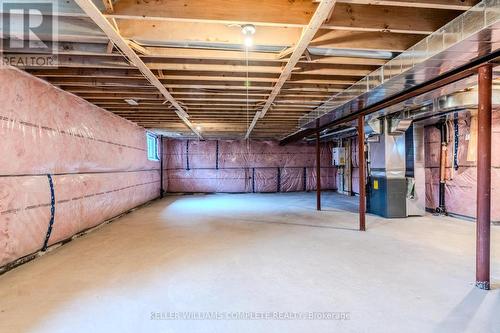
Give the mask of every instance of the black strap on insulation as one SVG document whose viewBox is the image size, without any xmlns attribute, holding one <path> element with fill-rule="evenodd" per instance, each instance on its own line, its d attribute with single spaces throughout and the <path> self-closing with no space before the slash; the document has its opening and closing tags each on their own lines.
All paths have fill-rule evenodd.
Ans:
<svg viewBox="0 0 500 333">
<path fill-rule="evenodd" d="M 459 135 L 458 116 L 458 112 L 454 113 L 454 157 L 453 155 L 454 161 L 454 169 L 457 170 L 459 169 L 458 153 L 459 145 Z"/>
<path fill-rule="evenodd" d="M 219 142 L 220 141 L 216 140 L 216 170 L 220 169 L 219 168 Z"/>
<path fill-rule="evenodd" d="M 305 166 L 303 169 L 303 190 L 306 191 L 307 191 L 307 169 Z"/>
<path fill-rule="evenodd" d="M 50 208 L 51 214 L 50 219 L 44 242 L 42 249 L 43 252 L 47 249 L 54 221 L 55 213 L 55 195 L 53 181 L 51 174 L 47 174 L 48 179 L 49 183 L 51 198 L 51 210 Z"/>
<path fill-rule="evenodd" d="M 277 169 L 277 192 L 281 192 L 281 170 L 279 166 Z"/>
<path fill-rule="evenodd" d="M 255 168 L 252 168 L 252 192 L 255 193 Z"/>
<path fill-rule="evenodd" d="M 189 140 L 187 140 L 186 143 L 186 170 L 190 170 L 189 161 Z"/>
</svg>

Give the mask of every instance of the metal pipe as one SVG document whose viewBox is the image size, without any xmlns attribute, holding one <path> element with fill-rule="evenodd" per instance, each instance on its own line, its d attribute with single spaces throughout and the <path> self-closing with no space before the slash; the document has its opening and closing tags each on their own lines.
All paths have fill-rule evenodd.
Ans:
<svg viewBox="0 0 500 333">
<path fill-rule="evenodd" d="M 321 168 L 320 161 L 320 131 L 316 132 L 316 182 L 317 180 L 316 188 L 316 192 L 317 210 L 320 211 L 321 209 L 321 179 L 320 166 Z"/>
<path fill-rule="evenodd" d="M 492 114 L 492 66 L 488 64 L 479 68 L 478 73 L 478 88 L 479 92 L 478 103 L 478 109 L 477 158 L 477 211 L 476 234 L 476 286 L 481 289 L 490 290 L 490 239 L 491 217 L 491 140 L 492 136 L 491 132 Z"/>
<path fill-rule="evenodd" d="M 365 219 L 366 211 L 366 191 L 365 168 L 365 140 L 364 127 L 365 125 L 364 116 L 360 116 L 358 119 L 358 160 L 359 182 L 359 231 L 366 231 L 366 223 Z"/>
</svg>

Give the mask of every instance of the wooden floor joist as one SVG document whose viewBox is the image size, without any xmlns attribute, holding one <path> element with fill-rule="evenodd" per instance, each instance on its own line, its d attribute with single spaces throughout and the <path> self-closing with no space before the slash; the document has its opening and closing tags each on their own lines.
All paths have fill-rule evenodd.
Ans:
<svg viewBox="0 0 500 333">
<path fill-rule="evenodd" d="M 337 0 L 334 7 L 332 1 L 304 0 L 280 0 L 253 2 L 242 0 L 78 0 L 74 1 L 54 0 L 54 11 L 41 13 L 47 17 L 58 19 L 58 43 L 54 43 L 48 30 L 40 34 L 41 42 L 57 53 L 57 66 L 38 64 L 22 67 L 28 72 L 109 111 L 153 130 L 159 128 L 178 137 L 196 137 L 197 128 L 203 128 L 203 138 L 242 138 L 251 134 L 253 138 L 280 138 L 297 131 L 300 118 L 336 93 L 344 90 L 476 4 L 480 0 Z M 14 49 L 0 40 L 3 56 L 31 57 L 52 54 L 46 49 L 23 48 Z M 246 50 L 243 45 L 244 37 L 240 27 L 245 24 L 254 24 L 253 46 Z M 21 18 L 13 18 L 13 30 L 1 38 L 9 39 L 21 33 Z M 127 104 L 126 99 L 137 101 L 137 106 Z"/>
<path fill-rule="evenodd" d="M 82 9 L 103 31 L 118 48 L 128 57 L 129 61 L 141 71 L 148 81 L 158 89 L 166 99 L 169 102 L 175 107 L 175 111 L 179 117 L 198 137 L 202 138 L 201 134 L 188 119 L 189 115 L 185 111 L 168 91 L 165 87 L 144 63 L 129 45 L 127 41 L 120 36 L 120 35 L 98 9 L 90 0 L 74 0 Z"/>
<path fill-rule="evenodd" d="M 259 118 L 263 118 L 264 117 L 278 95 L 281 89 L 289 78 L 293 70 L 297 64 L 311 41 L 323 23 L 327 18 L 330 12 L 335 6 L 335 0 L 322 0 L 319 4 L 311 20 L 303 32 L 297 43 L 294 47 L 289 60 L 283 69 L 277 82 L 274 86 L 264 106 L 260 112 L 255 113 L 253 120 L 249 127 L 245 136 L 248 139 Z"/>
</svg>

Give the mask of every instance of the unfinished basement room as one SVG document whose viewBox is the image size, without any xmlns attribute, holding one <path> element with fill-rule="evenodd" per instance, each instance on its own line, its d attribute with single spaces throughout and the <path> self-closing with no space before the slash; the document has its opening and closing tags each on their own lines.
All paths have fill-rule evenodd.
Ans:
<svg viewBox="0 0 500 333">
<path fill-rule="evenodd" d="M 304 333 L 343 332 L 362 333 L 500 333 L 500 27 L 500 0 L 0 0 L 0 333 L 138 333 L 145 332 Z"/>
</svg>

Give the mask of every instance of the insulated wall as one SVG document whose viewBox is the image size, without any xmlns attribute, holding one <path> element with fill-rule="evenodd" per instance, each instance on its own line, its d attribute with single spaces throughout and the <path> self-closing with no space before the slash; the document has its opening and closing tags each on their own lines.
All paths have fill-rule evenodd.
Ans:
<svg viewBox="0 0 500 333">
<path fill-rule="evenodd" d="M 73 95 L 59 89 L 24 72 L 11 68 L 0 68 L 0 75 L 0 220 L 0 266 L 37 251 L 68 238 L 78 232 L 97 225 L 110 218 L 157 197 L 160 190 L 159 162 L 147 161 L 146 130 L 126 120 L 103 110 Z"/>
<path fill-rule="evenodd" d="M 449 116 L 447 122 L 449 131 L 447 155 L 446 172 L 445 200 L 447 211 L 454 214 L 474 218 L 476 214 L 476 208 L 477 158 L 476 154 L 477 144 L 477 129 L 476 110 L 457 113 Z M 435 125 L 425 126 L 425 162 L 426 184 L 426 207 L 433 210 L 438 206 L 439 200 L 441 141 L 440 131 Z M 493 112 L 492 137 L 492 221 L 500 221 L 500 173 L 500 112 Z"/>
<path fill-rule="evenodd" d="M 315 144 L 302 143 L 280 146 L 278 141 L 212 140 L 205 141 L 185 140 L 164 140 L 164 187 L 167 192 L 283 192 L 316 190 L 316 159 Z M 331 164 L 331 144 L 321 144 L 321 179 L 322 189 L 336 189 L 335 182 L 336 169 Z"/>
</svg>

